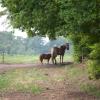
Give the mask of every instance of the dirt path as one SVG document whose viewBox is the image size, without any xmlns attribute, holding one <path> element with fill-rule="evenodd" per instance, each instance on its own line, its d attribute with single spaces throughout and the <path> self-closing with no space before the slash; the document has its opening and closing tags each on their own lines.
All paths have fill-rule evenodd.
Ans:
<svg viewBox="0 0 100 100">
<path fill-rule="evenodd" d="M 68 62 L 63 64 L 64 65 L 61 65 L 57 64 L 59 65 L 47 64 L 43 64 L 36 62 L 38 63 L 30 64 L 0 64 L 0 73 L 5 72 L 3 71 L 7 71 L 11 69 L 20 68 L 26 68 L 39 67 L 49 67 L 47 68 L 51 67 L 49 68 L 53 67 L 57 67 L 61 66 L 68 65 L 72 64 L 72 62 Z"/>
<path fill-rule="evenodd" d="M 31 64 L 0 64 L 0 73 L 3 73 L 11 69 L 20 68 L 29 67 L 33 67 L 35 65 Z"/>
<path fill-rule="evenodd" d="M 92 96 L 87 94 L 87 93 L 80 92 L 80 91 L 75 89 L 74 86 L 71 85 L 71 83 L 68 83 L 66 77 L 64 80 L 60 81 L 54 83 L 54 81 L 52 84 L 48 84 L 44 83 L 44 85 L 46 88 L 47 89 L 43 92 L 39 94 L 26 93 L 22 93 L 21 91 L 21 93 L 17 92 L 10 93 L 0 94 L 0 100 L 96 100 L 95 97 Z M 0 73 L 2 73 L 8 70 L 16 68 L 24 68 L 29 67 L 27 68 L 35 67 L 40 69 L 44 71 L 48 77 L 54 77 L 54 75 L 59 75 L 64 76 L 65 74 L 65 67 L 64 65 L 68 65 L 72 63 L 69 63 L 71 62 L 67 63 L 63 65 L 55 65 L 49 64 L 50 65 L 44 64 L 46 65 L 36 64 L 0 64 Z"/>
</svg>

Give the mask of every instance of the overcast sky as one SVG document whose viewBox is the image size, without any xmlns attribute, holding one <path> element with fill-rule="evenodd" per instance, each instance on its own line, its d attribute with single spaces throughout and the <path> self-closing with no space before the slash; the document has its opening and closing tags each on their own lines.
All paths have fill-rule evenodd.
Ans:
<svg viewBox="0 0 100 100">
<path fill-rule="evenodd" d="M 0 31 L 12 31 L 12 29 L 13 28 L 9 27 L 8 21 L 9 22 L 7 18 L 7 15 L 3 15 L 5 16 L 1 16 L 0 19 Z M 27 36 L 28 35 L 24 32 L 19 31 L 21 30 L 15 29 L 15 31 L 14 35 L 16 36 L 20 36 L 26 38 Z M 4 10 L 3 9 L 0 4 L 0 11 Z"/>
</svg>

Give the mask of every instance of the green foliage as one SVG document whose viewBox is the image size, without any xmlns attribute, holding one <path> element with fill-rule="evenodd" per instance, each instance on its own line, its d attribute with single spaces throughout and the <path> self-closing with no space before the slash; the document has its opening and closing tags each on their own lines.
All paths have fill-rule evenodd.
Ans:
<svg viewBox="0 0 100 100">
<path fill-rule="evenodd" d="M 99 55 L 100 51 L 100 43 L 98 43 L 94 44 L 92 47 L 91 45 L 92 52 L 90 54 L 90 58 L 93 59 L 99 59 L 100 61 L 100 53 Z"/>
<path fill-rule="evenodd" d="M 91 0 L 91 3 L 90 0 L 51 0 L 29 0 L 13 0 L 15 1 L 9 0 L 1 0 L 2 2 L 2 6 L 7 7 L 7 8 L 9 12 L 9 17 L 11 21 L 11 23 L 14 27 L 19 28 L 23 30 L 27 31 L 30 36 L 39 35 L 43 35 L 41 36 L 47 35 L 51 38 L 54 38 L 60 35 L 66 36 L 66 33 L 70 32 L 73 33 L 80 33 L 78 32 L 85 33 L 90 33 L 94 34 L 95 33 L 99 35 L 100 27 L 98 22 L 100 17 L 100 7 L 99 9 L 100 1 L 98 0 Z"/>
<path fill-rule="evenodd" d="M 2 2 L 3 6 L 7 7 L 7 8 L 10 13 L 9 18 L 11 19 L 11 23 L 14 27 L 19 28 L 23 30 L 27 31 L 30 36 L 33 36 L 38 34 L 41 33 L 40 35 L 44 36 L 46 32 L 50 37 L 55 38 L 55 34 L 52 33 L 55 33 L 55 28 L 60 25 L 59 24 L 58 21 L 59 23 L 58 10 L 58 6 L 56 1 L 42 0 L 43 1 L 37 0 L 38 1 L 34 0 L 19 0 L 21 1 L 17 0 L 13 0 L 15 1 L 9 0 L 2 0 Z M 10 6 L 11 5 L 13 6 Z"/>
<path fill-rule="evenodd" d="M 88 76 L 91 78 L 99 79 L 100 77 L 100 54 L 99 56 L 100 50 L 100 43 L 97 43 L 92 46 L 91 47 L 92 50 L 90 54 L 89 55 L 91 60 L 89 61 L 88 62 L 87 67 L 88 65 L 88 70 L 90 75 Z"/>
<path fill-rule="evenodd" d="M 83 58 L 88 58 L 89 56 L 89 52 L 90 54 L 91 49 L 89 48 L 90 40 L 88 35 L 84 35 L 83 33 L 79 33 L 78 35 L 74 34 L 72 34 L 68 37 L 73 41 L 74 47 L 74 57 L 75 61 L 81 62 L 81 59 L 83 55 Z"/>
<path fill-rule="evenodd" d="M 100 60 L 89 60 L 87 63 L 88 71 L 89 75 L 89 79 L 100 79 Z"/>
</svg>

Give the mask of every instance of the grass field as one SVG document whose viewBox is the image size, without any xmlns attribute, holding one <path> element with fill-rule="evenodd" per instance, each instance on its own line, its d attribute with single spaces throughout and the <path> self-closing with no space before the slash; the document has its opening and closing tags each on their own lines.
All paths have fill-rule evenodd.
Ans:
<svg viewBox="0 0 100 100">
<path fill-rule="evenodd" d="M 68 67 L 66 69 L 66 77 L 68 78 L 66 78 L 69 82 L 70 83 L 72 84 L 72 87 L 77 89 L 77 88 L 81 91 L 87 93 L 96 97 L 100 99 L 100 80 L 89 80 L 88 77 L 88 73 L 85 65 L 85 69 L 83 66 L 78 67 L 80 66 L 74 66 L 76 65 Z"/>
<path fill-rule="evenodd" d="M 39 58 L 38 55 L 5 55 L 4 59 L 4 63 L 33 63 L 37 61 L 38 61 Z M 2 56 L 0 56 L 0 63 L 2 63 Z"/>
<path fill-rule="evenodd" d="M 1 93 L 10 92 L 8 91 L 13 92 L 22 92 L 37 93 L 35 94 L 42 92 L 44 90 L 45 90 L 46 83 L 48 84 L 52 84 L 53 81 L 54 83 L 60 81 L 64 79 L 63 75 L 55 75 L 52 77 L 48 77 L 48 75 L 44 74 L 48 71 L 47 67 L 46 69 L 30 68 L 23 68 L 21 69 L 16 69 L 5 72 L 7 73 L 0 74 L 0 91 Z"/>
<path fill-rule="evenodd" d="M 4 63 L 34 63 L 38 61 L 39 63 L 39 55 L 5 55 L 4 59 Z M 64 61 L 67 61 L 65 62 L 69 61 L 73 61 L 73 60 L 72 56 L 68 55 L 65 55 L 64 57 Z M 3 62 L 2 57 L 0 54 L 0 63 L 2 63 Z M 59 63 L 59 56 L 57 58 Z M 46 61 L 45 60 L 45 62 L 46 62 Z"/>
<path fill-rule="evenodd" d="M 44 80 L 47 78 L 41 73 L 39 72 L 41 71 L 36 71 L 36 69 L 34 68 L 32 69 L 17 69 L 9 71 L 4 74 L 1 74 L 0 77 L 0 92 L 6 92 L 11 91 L 9 92 L 14 91 L 26 92 L 39 93 L 41 90 L 42 92 L 42 87 L 39 87 L 35 82 L 34 84 L 34 80 L 37 81 L 35 80 L 39 81 Z"/>
</svg>

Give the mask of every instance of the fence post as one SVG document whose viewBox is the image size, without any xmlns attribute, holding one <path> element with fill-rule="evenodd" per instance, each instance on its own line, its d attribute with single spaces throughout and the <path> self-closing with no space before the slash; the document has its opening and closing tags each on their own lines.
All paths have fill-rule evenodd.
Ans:
<svg viewBox="0 0 100 100">
<path fill-rule="evenodd" d="M 4 52 L 3 50 L 2 57 L 2 63 L 4 64 L 5 61 Z"/>
</svg>

